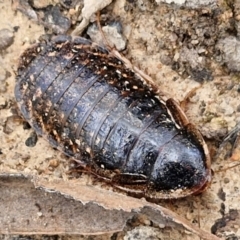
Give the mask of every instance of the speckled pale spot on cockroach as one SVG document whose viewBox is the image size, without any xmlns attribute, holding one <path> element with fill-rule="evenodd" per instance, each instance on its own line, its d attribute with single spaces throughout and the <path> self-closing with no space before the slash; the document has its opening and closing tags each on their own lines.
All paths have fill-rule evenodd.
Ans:
<svg viewBox="0 0 240 240">
<path fill-rule="evenodd" d="M 75 143 L 80 146 L 81 142 L 80 139 L 75 139 Z"/>
<path fill-rule="evenodd" d="M 58 134 L 56 130 L 53 130 L 52 132 L 54 136 L 58 136 Z"/>
<path fill-rule="evenodd" d="M 95 144 L 98 145 L 100 143 L 100 139 L 98 138 L 96 138 Z"/>
<path fill-rule="evenodd" d="M 70 146 L 74 145 L 71 139 L 69 141 L 69 145 L 72 145 Z"/>
<path fill-rule="evenodd" d="M 73 58 L 74 54 L 75 53 L 69 53 L 63 57 L 68 60 L 69 59 Z"/>
<path fill-rule="evenodd" d="M 162 105 L 166 106 L 166 102 L 157 95 L 154 96 L 154 97 L 159 100 Z"/>
<path fill-rule="evenodd" d="M 65 150 L 68 150 L 69 148 L 69 146 L 64 146 Z"/>
<path fill-rule="evenodd" d="M 29 76 L 29 80 L 32 82 L 33 82 L 35 78 L 33 74 Z"/>
<path fill-rule="evenodd" d="M 55 51 L 51 51 L 53 52 L 49 52 L 48 55 L 50 57 L 56 56 L 57 52 Z"/>
<path fill-rule="evenodd" d="M 86 152 L 91 153 L 91 150 L 88 146 L 85 150 Z"/>
<path fill-rule="evenodd" d="M 41 88 L 37 88 L 36 91 L 36 92 L 33 96 L 32 101 L 35 101 L 37 97 L 38 98 L 41 97 L 42 93 Z"/>
<path fill-rule="evenodd" d="M 70 50 L 74 53 L 78 53 L 78 50 L 77 50 L 73 48 Z"/>
<path fill-rule="evenodd" d="M 66 133 L 62 133 L 61 136 L 63 139 L 67 137 Z"/>
<path fill-rule="evenodd" d="M 167 123 L 171 123 L 173 121 L 167 118 L 165 121 Z M 174 124 L 176 124 L 175 121 Z"/>
</svg>

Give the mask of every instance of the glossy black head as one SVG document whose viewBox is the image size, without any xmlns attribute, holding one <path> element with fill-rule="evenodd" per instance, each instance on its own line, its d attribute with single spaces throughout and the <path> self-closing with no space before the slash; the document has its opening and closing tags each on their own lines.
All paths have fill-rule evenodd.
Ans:
<svg viewBox="0 0 240 240">
<path fill-rule="evenodd" d="M 206 158 L 202 147 L 197 145 L 190 139 L 185 138 L 181 135 L 176 135 L 171 141 L 166 144 L 159 150 L 159 154 L 152 171 L 151 177 L 151 181 L 156 191 L 168 191 L 182 189 L 188 189 L 195 188 L 197 189 L 203 186 L 209 176 L 209 171 L 206 167 Z"/>
</svg>

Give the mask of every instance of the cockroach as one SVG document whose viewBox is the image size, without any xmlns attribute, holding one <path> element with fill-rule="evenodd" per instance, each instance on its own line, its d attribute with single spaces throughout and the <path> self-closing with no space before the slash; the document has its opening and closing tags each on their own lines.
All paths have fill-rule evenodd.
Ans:
<svg viewBox="0 0 240 240">
<path fill-rule="evenodd" d="M 141 76 L 131 69 L 119 58 L 115 56 L 108 50 L 82 37 L 57 36 L 48 41 L 43 41 L 26 50 L 21 57 L 16 81 L 15 92 L 16 101 L 23 116 L 37 134 L 41 135 L 53 146 L 74 159 L 85 168 L 89 169 L 100 179 L 104 179 L 118 189 L 131 195 L 151 199 L 164 199 L 179 198 L 202 192 L 211 183 L 211 163 L 207 146 L 201 134 L 194 125 L 190 123 L 177 102 L 172 99 L 164 100 L 156 92 Z"/>
</svg>

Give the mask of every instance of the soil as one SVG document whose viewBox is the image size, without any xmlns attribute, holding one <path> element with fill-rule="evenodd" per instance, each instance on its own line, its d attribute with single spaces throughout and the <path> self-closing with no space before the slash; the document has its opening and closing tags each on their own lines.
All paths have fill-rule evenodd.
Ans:
<svg viewBox="0 0 240 240">
<path fill-rule="evenodd" d="M 240 121 L 240 83 L 239 79 L 240 61 L 238 36 L 240 14 L 237 0 L 228 5 L 223 1 L 207 1 L 203 4 L 182 5 L 161 3 L 161 1 L 144 1 L 116 0 L 101 11 L 101 25 L 116 28 L 118 34 L 127 45 L 122 53 L 125 57 L 151 77 L 163 92 L 181 102 L 191 90 L 197 87 L 195 95 L 190 98 L 186 106 L 186 113 L 192 123 L 198 127 L 207 141 L 212 157 L 212 167 L 214 174 L 211 186 L 201 195 L 169 201 L 161 201 L 160 205 L 171 210 L 206 232 L 214 234 L 225 239 L 240 239 L 240 218 L 239 214 L 240 190 L 239 166 L 229 168 L 239 163 L 240 157 L 238 147 L 231 156 L 226 154 L 231 146 L 231 141 L 218 151 L 219 145 L 223 139 Z M 51 34 L 69 34 L 80 22 L 77 14 L 85 4 L 81 1 L 69 1 L 73 5 L 68 5 L 64 1 L 41 1 L 43 5 L 39 6 L 33 1 L 24 7 L 22 1 L 0 1 L 0 156 L 0 173 L 9 175 L 14 174 L 19 174 L 35 176 L 51 181 L 58 180 L 68 181 L 70 164 L 68 159 L 60 152 L 51 148 L 41 137 L 37 138 L 33 132 L 16 113 L 14 94 L 15 81 L 19 57 L 23 51 L 36 42 L 42 35 Z M 109 232 L 102 235 L 91 236 L 91 239 L 149 239 L 199 239 L 199 237 L 169 227 L 162 229 L 142 221 L 138 224 L 127 224 L 124 229 L 116 233 Z M 65 239 L 89 239 L 89 236 L 79 236 L 69 234 L 55 237 Z M 86 28 L 82 32 L 82 36 L 89 38 L 87 27 L 92 27 L 95 18 L 91 17 Z M 10 231 L 9 235 L 1 235 L 0 239 L 23 239 L 20 235 L 14 236 Z M 42 239 L 43 235 L 37 234 L 30 239 Z M 3 206 L 8 199 L 0 198 L 0 202 Z M 7 216 L 9 209 L 5 210 L 0 216 Z M 54 236 L 44 236 L 50 239 Z"/>
</svg>

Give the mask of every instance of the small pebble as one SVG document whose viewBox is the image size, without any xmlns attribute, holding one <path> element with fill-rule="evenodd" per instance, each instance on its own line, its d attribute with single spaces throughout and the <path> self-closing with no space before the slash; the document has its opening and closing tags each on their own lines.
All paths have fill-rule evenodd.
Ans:
<svg viewBox="0 0 240 240">
<path fill-rule="evenodd" d="M 238 105 L 237 108 L 237 112 L 240 112 L 240 105 Z"/>
<path fill-rule="evenodd" d="M 5 29 L 1 29 L 0 32 L 0 50 L 4 50 L 10 46 L 11 46 L 14 40 L 14 35 L 12 31 L 8 29 L 4 28 Z"/>
<path fill-rule="evenodd" d="M 219 112 L 223 113 L 228 116 L 231 116 L 234 112 L 233 106 L 232 108 L 227 102 L 222 102 L 219 106 L 218 108 Z"/>
<path fill-rule="evenodd" d="M 44 214 L 42 212 L 37 212 L 38 217 L 40 217 Z"/>
<path fill-rule="evenodd" d="M 37 0 L 33 0 L 32 3 L 32 5 L 33 7 L 38 9 L 48 7 L 46 6 L 53 5 L 54 3 L 54 1 L 50 0 L 40 0 L 42 1 Z"/>
<path fill-rule="evenodd" d="M 230 182 L 229 178 L 225 178 L 224 177 L 223 182 L 227 184 L 228 183 Z"/>
<path fill-rule="evenodd" d="M 16 126 L 16 122 L 17 123 L 14 117 L 12 116 L 8 117 L 7 117 L 5 122 L 4 123 L 3 128 L 3 132 L 6 134 L 11 134 L 14 130 Z"/>
<path fill-rule="evenodd" d="M 62 34 L 66 33 L 69 29 L 71 25 L 71 23 L 69 19 L 63 15 L 63 14 L 58 6 L 49 6 L 44 12 L 44 17 L 43 22 L 44 20 L 44 25 L 47 26 L 51 27 L 52 31 L 56 34 Z"/>
<path fill-rule="evenodd" d="M 0 68 L 0 93 L 3 93 L 7 91 L 7 85 L 6 80 L 9 74 L 7 74 L 7 71 L 1 67 Z"/>
<path fill-rule="evenodd" d="M 121 51 L 125 49 L 126 47 L 126 40 L 123 36 L 119 31 L 119 26 L 116 24 L 112 25 L 104 26 L 102 29 L 109 43 L 116 47 L 118 51 Z M 93 42 L 95 42 L 99 44 L 100 45 L 102 45 L 101 40 L 102 42 L 102 37 L 101 33 L 96 26 L 97 25 L 92 25 L 88 28 L 87 33 L 89 35 Z"/>
<path fill-rule="evenodd" d="M 232 36 L 230 36 L 223 39 L 222 39 L 218 42 L 217 46 L 222 53 L 223 63 L 225 63 L 230 71 L 236 71 L 238 72 L 240 68 L 240 42 L 237 37 Z"/>
<path fill-rule="evenodd" d="M 29 139 L 28 137 L 27 140 L 25 142 L 26 146 L 30 147 L 34 147 L 36 145 L 38 138 L 36 132 L 32 132 L 30 135 Z"/>
<path fill-rule="evenodd" d="M 49 166 L 55 168 L 59 165 L 59 161 L 56 159 L 52 159 L 51 161 L 50 159 Z"/>
<path fill-rule="evenodd" d="M 159 228 L 163 229 L 164 227 L 165 229 L 166 225 L 162 223 L 163 224 L 159 224 Z"/>
</svg>

